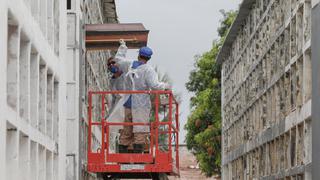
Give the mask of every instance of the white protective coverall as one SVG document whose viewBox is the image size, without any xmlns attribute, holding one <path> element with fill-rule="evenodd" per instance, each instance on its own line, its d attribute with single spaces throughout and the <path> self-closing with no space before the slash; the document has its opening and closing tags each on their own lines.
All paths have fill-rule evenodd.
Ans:
<svg viewBox="0 0 320 180">
<path fill-rule="evenodd" d="M 110 79 L 111 86 L 111 90 L 114 91 L 123 90 L 127 90 L 125 83 L 126 77 L 126 75 L 132 63 L 131 61 L 127 61 L 126 58 L 126 54 L 128 49 L 125 43 L 125 42 L 122 41 L 120 46 L 115 56 L 114 60 L 119 68 L 119 70 L 123 72 L 120 76 L 116 78 Z M 116 94 L 112 97 L 117 98 L 114 100 L 115 104 L 111 103 L 115 106 L 110 109 L 111 113 L 107 118 L 108 123 L 109 122 L 124 122 L 124 118 L 125 118 L 123 105 L 125 102 L 125 98 L 123 94 Z M 119 130 L 123 128 L 122 126 L 111 126 L 109 129 L 109 151 L 111 152 L 115 152 L 116 150 L 116 140 L 119 135 Z"/>
<path fill-rule="evenodd" d="M 125 78 L 128 71 L 132 63 L 131 61 L 126 60 L 126 56 L 128 48 L 127 47 L 124 41 L 119 42 L 121 43 L 120 47 L 119 47 L 114 59 L 114 60 L 116 63 L 116 64 L 123 73 L 118 77 L 110 80 L 111 84 L 111 90 L 115 91 L 118 90 L 126 90 L 125 83 Z"/>
<path fill-rule="evenodd" d="M 126 60 L 126 56 L 127 48 L 124 42 L 122 42 L 115 57 L 115 61 L 120 68 L 123 73 L 120 78 L 115 81 L 114 87 L 122 87 L 122 90 L 160 90 L 169 89 L 170 87 L 167 83 L 159 82 L 157 73 L 155 71 L 149 64 L 145 64 L 141 65 L 135 69 L 132 68 L 133 62 Z M 148 123 L 150 119 L 151 103 L 149 94 L 132 94 L 131 104 L 132 116 L 132 122 L 137 122 Z M 131 95 L 122 95 L 120 100 L 118 101 L 108 119 L 109 122 L 123 122 L 125 117 L 124 112 L 124 105 L 127 101 Z M 150 127 L 146 126 L 133 126 L 133 133 L 145 133 L 150 132 Z M 123 127 L 118 127 L 116 128 L 110 128 L 110 133 L 116 133 Z M 118 88 L 113 90 L 119 90 Z M 116 140 L 110 140 L 111 142 Z"/>
<path fill-rule="evenodd" d="M 127 81 L 129 81 L 128 85 L 132 84 L 130 88 L 134 91 L 145 90 L 162 90 L 171 88 L 167 83 L 159 82 L 157 73 L 155 71 L 149 64 L 145 64 L 140 66 L 136 69 L 131 68 L 127 74 Z M 150 119 L 151 104 L 150 95 L 148 94 L 132 94 L 132 121 L 135 122 L 148 123 Z M 150 131 L 150 127 L 146 126 L 133 126 L 133 133 L 145 133 Z"/>
</svg>

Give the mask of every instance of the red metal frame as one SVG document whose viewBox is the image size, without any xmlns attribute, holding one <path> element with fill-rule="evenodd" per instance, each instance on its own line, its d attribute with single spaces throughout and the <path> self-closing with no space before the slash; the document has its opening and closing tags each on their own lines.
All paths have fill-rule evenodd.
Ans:
<svg viewBox="0 0 320 180">
<path fill-rule="evenodd" d="M 177 175 L 179 175 L 179 119 L 179 106 L 172 93 L 172 91 L 97 91 L 99 92 L 90 91 L 88 101 L 89 101 L 88 112 L 88 147 L 87 151 L 88 159 L 87 170 L 91 172 L 120 173 L 126 172 L 127 173 L 167 173 Z M 154 106 L 155 114 L 155 121 L 148 123 L 110 123 L 106 118 L 105 99 L 107 95 L 111 95 L 113 94 L 151 94 L 155 95 Z M 150 149 L 148 154 L 137 154 L 109 153 L 109 129 L 113 126 L 150 126 Z M 97 152 L 92 152 L 92 137 L 93 139 L 92 128 L 95 126 L 100 126 L 101 132 L 101 149 Z M 101 116 L 99 120 L 97 119 L 93 120 L 92 114 L 93 104 L 93 96 L 98 96 L 101 100 Z M 159 149 L 159 134 L 168 134 L 168 151 L 163 151 Z M 159 107 L 161 106 L 167 108 L 168 106 L 168 122 L 160 122 L 159 115 Z M 121 164 L 138 164 L 143 165 L 144 169 L 133 169 L 125 170 L 121 169 Z M 166 95 L 170 98 L 168 104 L 161 104 L 159 100 L 159 95 Z M 169 128 L 165 131 L 160 131 L 159 126 L 166 126 Z M 175 164 L 173 161 L 173 152 L 172 145 L 175 148 Z M 172 135 L 175 135 L 175 142 L 172 144 Z M 175 114 L 173 114 L 173 110 L 175 107 Z"/>
</svg>

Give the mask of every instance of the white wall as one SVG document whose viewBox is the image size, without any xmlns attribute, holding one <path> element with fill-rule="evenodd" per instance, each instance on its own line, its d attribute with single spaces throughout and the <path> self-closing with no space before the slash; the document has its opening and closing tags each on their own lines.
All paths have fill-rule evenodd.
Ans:
<svg viewBox="0 0 320 180">
<path fill-rule="evenodd" d="M 65 179 L 65 125 L 66 127 L 64 112 L 66 108 L 64 67 L 65 59 L 64 52 L 66 48 L 66 44 L 64 40 L 66 38 L 65 5 L 58 0 L 0 0 L 0 52 L 1 64 L 0 71 L 1 75 L 0 88 L 0 142 L 2 145 L 0 148 L 0 170 L 1 178 L 8 179 L 39 179 Z"/>
<path fill-rule="evenodd" d="M 0 114 L 3 114 L 7 112 L 5 112 L 6 104 L 6 92 L 6 85 L 4 82 L 6 82 L 6 70 L 7 48 L 7 42 L 3 40 L 8 38 L 7 37 L 7 2 L 1 0 L 0 3 L 0 40 L 1 38 L 0 45 L 0 57 L 1 61 L 0 62 L 0 82 L 4 83 L 0 83 Z M 6 177 L 6 168 L 5 170 L 6 164 L 6 156 L 5 154 L 6 146 L 1 145 L 3 146 L 0 146 L 0 174 L 4 177 Z M 0 116 L 0 142 L 1 144 L 5 144 L 6 140 L 6 122 L 4 116 Z"/>
</svg>

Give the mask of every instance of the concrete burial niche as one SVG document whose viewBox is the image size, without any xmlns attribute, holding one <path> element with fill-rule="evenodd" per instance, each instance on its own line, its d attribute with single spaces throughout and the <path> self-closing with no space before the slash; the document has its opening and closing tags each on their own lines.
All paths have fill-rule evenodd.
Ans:
<svg viewBox="0 0 320 180">
<path fill-rule="evenodd" d="M 85 26 L 86 30 L 86 50 L 104 50 L 102 49 L 116 50 L 119 46 L 119 40 L 122 39 L 125 41 L 129 49 L 138 49 L 143 46 L 147 45 L 149 30 L 146 30 L 142 23 L 130 23 L 128 24 L 94 24 Z"/>
</svg>

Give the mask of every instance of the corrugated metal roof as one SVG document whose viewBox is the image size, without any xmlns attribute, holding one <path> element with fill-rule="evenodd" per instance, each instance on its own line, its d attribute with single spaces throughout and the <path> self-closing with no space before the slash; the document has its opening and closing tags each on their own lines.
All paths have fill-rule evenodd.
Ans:
<svg viewBox="0 0 320 180">
<path fill-rule="evenodd" d="M 224 58 L 225 58 L 227 54 L 231 49 L 233 43 L 239 31 L 244 24 L 245 21 L 248 16 L 255 1 L 256 0 L 243 0 L 241 4 L 239 9 L 238 14 L 230 29 L 223 45 L 221 48 L 216 60 L 217 60 L 218 63 L 222 63 L 223 59 Z"/>
</svg>

